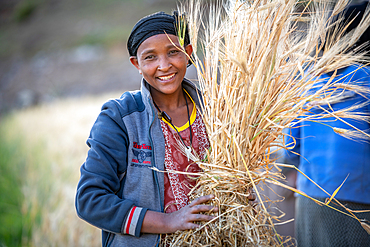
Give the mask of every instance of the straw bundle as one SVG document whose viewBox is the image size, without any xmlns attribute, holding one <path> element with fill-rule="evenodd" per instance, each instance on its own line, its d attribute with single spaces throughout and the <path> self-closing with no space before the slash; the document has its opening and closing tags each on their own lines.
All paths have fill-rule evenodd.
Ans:
<svg viewBox="0 0 370 247">
<path fill-rule="evenodd" d="M 207 23 L 201 15 L 204 11 L 198 2 L 191 1 L 186 8 L 193 46 L 201 45 L 201 55 L 194 54 L 193 62 L 197 69 L 199 84 L 204 96 L 203 119 L 207 129 L 211 146 L 206 157 L 191 157 L 203 169 L 196 188 L 190 194 L 191 200 L 203 195 L 214 194 L 216 198 L 213 203 L 221 209 L 217 218 L 205 224 L 198 231 L 189 230 L 171 235 L 162 243 L 174 246 L 268 246 L 279 245 L 290 240 L 278 236 L 273 227 L 274 216 L 270 214 L 266 203 L 269 199 L 261 195 L 256 185 L 267 182 L 277 183 L 283 186 L 281 173 L 272 172 L 272 168 L 276 166 L 272 154 L 281 148 L 286 148 L 279 137 L 284 136 L 283 129 L 291 126 L 294 121 L 308 120 L 319 121 L 329 117 L 363 119 L 362 115 L 350 109 L 338 112 L 332 111 L 309 116 L 311 109 L 323 102 L 327 104 L 340 99 L 340 89 L 359 91 L 364 90 L 361 86 L 353 84 L 343 85 L 335 82 L 336 70 L 368 59 L 362 52 L 348 51 L 370 23 L 369 17 L 353 32 L 343 37 L 343 31 L 347 26 L 341 26 L 332 18 L 346 6 L 347 1 L 338 1 L 334 7 L 320 1 L 309 5 L 316 7 L 297 12 L 297 0 L 260 0 L 252 1 L 230 0 L 223 3 L 217 3 L 208 7 L 209 17 Z M 318 88 L 319 80 L 316 76 L 334 70 L 332 80 Z M 259 201 L 252 205 L 247 198 L 253 189 Z M 302 33 L 299 26 L 303 21 L 306 28 Z M 349 132 L 342 130 L 335 131 L 344 135 Z"/>
</svg>

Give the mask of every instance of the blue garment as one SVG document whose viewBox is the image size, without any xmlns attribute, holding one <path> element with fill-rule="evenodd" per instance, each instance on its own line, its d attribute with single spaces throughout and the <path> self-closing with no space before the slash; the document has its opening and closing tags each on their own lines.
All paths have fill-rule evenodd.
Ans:
<svg viewBox="0 0 370 247">
<path fill-rule="evenodd" d="M 292 151 L 300 154 L 300 157 L 289 152 L 286 157 L 286 163 L 298 165 L 300 170 L 324 189 L 331 194 L 347 179 L 336 196 L 336 199 L 360 203 L 370 204 L 370 142 L 360 142 L 347 139 L 334 132 L 332 128 L 326 125 L 334 127 L 349 129 L 348 125 L 334 118 L 330 118 L 324 124 L 310 121 L 304 121 L 290 129 L 292 135 L 298 143 Z M 356 66 L 351 66 L 338 71 L 338 78 L 342 83 L 355 82 L 360 82 L 370 90 L 370 67 L 360 68 Z M 328 198 L 329 196 L 322 191 L 313 183 L 306 178 L 302 174 L 298 173 L 297 184 L 297 189 L 312 197 Z M 342 102 L 338 102 L 331 105 L 334 110 L 344 109 L 353 105 L 361 103 L 370 99 L 370 94 L 364 95 L 354 94 L 343 92 L 347 96 Z M 369 133 L 370 126 L 369 122 L 359 121 L 344 119 L 347 122 L 356 127 Z M 365 114 L 368 121 L 370 121 L 370 106 L 368 105 L 356 110 Z M 324 74 L 320 78 L 326 81 L 330 78 L 330 75 Z M 323 111 L 316 107 L 312 113 L 319 113 Z M 326 105 L 321 106 L 330 111 L 330 108 Z M 358 69 L 354 74 L 350 73 Z"/>
</svg>

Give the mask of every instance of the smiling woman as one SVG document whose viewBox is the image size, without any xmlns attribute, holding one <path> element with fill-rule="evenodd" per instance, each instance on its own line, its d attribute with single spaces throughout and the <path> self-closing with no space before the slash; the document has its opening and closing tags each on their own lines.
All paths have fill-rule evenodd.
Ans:
<svg viewBox="0 0 370 247">
<path fill-rule="evenodd" d="M 130 59 L 131 63 L 136 67 L 143 76 L 145 80 L 149 83 L 153 100 L 160 108 L 171 116 L 175 125 L 180 126 L 184 125 L 188 121 L 187 114 L 187 106 L 185 96 L 183 96 L 182 83 L 187 68 L 188 60 L 192 52 L 192 46 L 189 44 L 184 47 L 185 52 L 181 50 L 178 38 L 174 35 L 158 34 L 147 39 L 139 47 L 137 56 L 131 56 Z M 194 106 L 190 103 L 190 109 Z"/>
<path fill-rule="evenodd" d="M 195 85 L 185 78 L 189 58 L 193 51 L 186 28 L 184 38 L 179 40 L 177 26 L 187 27 L 183 16 L 165 14 L 163 11 L 143 18 L 135 25 L 128 40 L 128 48 L 131 62 L 143 77 L 140 91 L 127 92 L 118 99 L 107 101 L 93 127 L 87 142 L 90 148 L 87 158 L 81 168 L 81 175 L 76 197 L 76 207 L 79 217 L 103 230 L 103 246 L 154 246 L 161 241 L 161 236 L 181 230 L 194 229 L 200 226 L 196 223 L 212 220 L 218 208 L 208 204 L 215 196 L 206 195 L 189 202 L 188 194 L 196 184 L 196 175 L 201 169 L 188 158 L 192 156 L 203 157 L 209 147 L 208 136 L 199 111 L 201 95 Z M 186 147 L 186 155 L 178 149 L 180 142 Z"/>
</svg>

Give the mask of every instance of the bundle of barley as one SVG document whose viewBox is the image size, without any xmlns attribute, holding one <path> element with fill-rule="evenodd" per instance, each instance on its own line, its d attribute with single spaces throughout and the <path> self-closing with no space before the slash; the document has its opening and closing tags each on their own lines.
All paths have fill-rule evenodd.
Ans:
<svg viewBox="0 0 370 247">
<path fill-rule="evenodd" d="M 360 91 L 362 87 L 352 84 L 344 85 L 332 80 L 315 91 L 311 90 L 320 82 L 317 76 L 324 72 L 332 71 L 368 59 L 360 52 L 348 51 L 369 24 L 370 18 L 366 17 L 359 27 L 348 35 L 343 35 L 344 26 L 339 26 L 334 18 L 346 5 L 348 1 L 338 1 L 334 7 L 328 5 L 321 1 L 310 3 L 310 10 L 304 6 L 302 12 L 298 12 L 297 0 L 258 0 L 252 1 L 230 0 L 221 4 L 210 5 L 208 10 L 209 16 L 207 22 L 201 15 L 204 11 L 198 2 L 191 1 L 187 9 L 188 23 L 192 33 L 192 45 L 201 44 L 201 55 L 195 54 L 194 60 L 204 101 L 203 116 L 207 129 L 211 146 L 206 158 L 192 157 L 203 169 L 196 188 L 189 194 L 192 199 L 202 195 L 213 194 L 217 197 L 214 202 L 220 209 L 218 216 L 195 231 L 190 230 L 173 234 L 165 240 L 173 246 L 272 246 L 282 244 L 285 240 L 277 235 L 273 226 L 273 217 L 265 203 L 268 199 L 261 194 L 257 185 L 266 182 L 281 179 L 281 174 L 271 171 L 275 164 L 271 154 L 285 146 L 279 140 L 283 133 L 283 129 L 291 125 L 292 121 L 309 120 L 319 121 L 328 117 L 364 119 L 361 115 L 349 110 L 338 112 L 328 112 L 317 115 L 307 114 L 317 101 L 331 102 L 338 99 L 338 90 L 342 89 Z M 251 190 L 255 191 L 259 201 L 253 205 L 247 200 Z M 322 46 L 326 43 L 324 52 Z"/>
</svg>

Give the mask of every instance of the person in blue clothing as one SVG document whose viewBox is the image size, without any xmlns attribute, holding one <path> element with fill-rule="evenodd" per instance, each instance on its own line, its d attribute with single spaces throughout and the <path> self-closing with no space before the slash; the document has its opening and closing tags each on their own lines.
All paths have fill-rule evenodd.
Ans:
<svg viewBox="0 0 370 247">
<path fill-rule="evenodd" d="M 352 210 L 360 210 L 366 212 L 355 213 L 356 217 L 370 224 L 370 141 L 363 142 L 351 140 L 343 137 L 333 131 L 334 127 L 338 128 L 351 129 L 348 125 L 332 117 L 323 123 L 308 121 L 303 121 L 291 128 L 288 132 L 296 141 L 294 149 L 286 154 L 285 162 L 296 165 L 306 175 L 331 194 L 343 183 L 335 198 L 346 207 Z M 328 246 L 370 246 L 370 236 L 357 220 L 328 207 L 322 206 L 303 196 L 296 196 L 295 235 L 299 247 L 306 246 L 312 247 L 317 246 L 323 247 Z M 370 89 L 370 67 L 359 64 L 337 70 L 336 80 L 345 83 L 352 82 L 359 83 Z M 358 94 L 344 90 L 337 93 L 340 100 L 331 103 L 330 108 L 326 103 L 313 109 L 313 114 L 323 112 L 321 107 L 329 111 L 343 109 L 369 101 L 370 94 Z M 324 202 L 329 196 L 299 172 L 296 183 L 297 189 L 316 199 Z M 356 121 L 348 119 L 343 119 L 349 124 L 368 133 L 370 129 L 370 105 L 364 105 L 355 111 L 363 112 L 366 121 Z M 349 29 L 353 28 L 359 23 L 367 5 L 367 1 L 362 4 L 353 6 L 347 10 L 345 16 L 345 22 L 349 16 L 356 17 Z M 357 46 L 369 41 L 370 30 L 368 29 L 356 45 Z M 320 76 L 324 83 L 330 79 L 332 72 Z M 331 205 L 343 211 L 342 207 L 332 201 Z M 291 143 L 291 139 L 287 138 L 286 143 Z"/>
<path fill-rule="evenodd" d="M 181 45 L 175 28 L 179 20 L 178 14 L 170 15 L 160 12 L 142 18 L 134 27 L 127 42 L 131 62 L 143 77 L 140 91 L 125 92 L 120 98 L 108 101 L 102 106 L 102 110 L 92 128 L 87 143 L 90 148 L 86 160 L 80 169 L 81 175 L 76 194 L 76 210 L 79 217 L 102 230 L 102 246 L 155 246 L 159 244 L 161 235 L 199 227 L 197 223 L 212 220 L 215 216 L 203 212 L 217 212 L 218 208 L 210 204 L 213 195 L 202 196 L 189 203 L 188 193 L 195 184 L 195 180 L 191 176 L 170 172 L 175 171 L 195 173 L 201 169 L 188 158 L 189 153 L 202 157 L 209 146 L 206 130 L 200 114 L 201 95 L 193 83 L 184 78 L 192 51 L 187 30 L 184 41 Z M 176 146 L 180 142 L 187 148 L 185 153 L 180 152 Z"/>
</svg>

